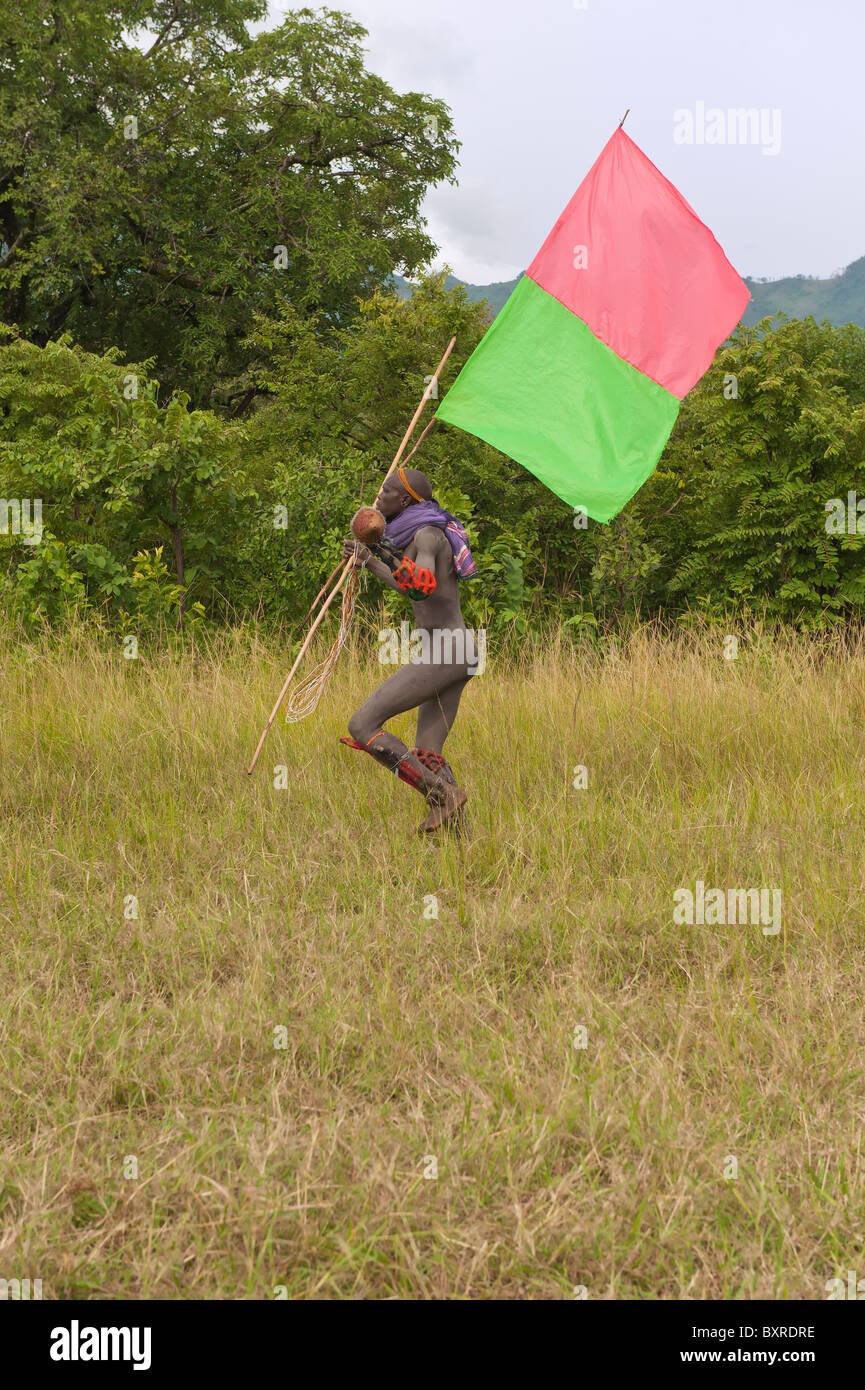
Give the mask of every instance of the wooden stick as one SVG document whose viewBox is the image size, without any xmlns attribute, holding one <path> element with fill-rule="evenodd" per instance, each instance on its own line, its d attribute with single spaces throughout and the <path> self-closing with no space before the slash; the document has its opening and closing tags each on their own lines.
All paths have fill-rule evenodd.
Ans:
<svg viewBox="0 0 865 1390">
<path fill-rule="evenodd" d="M 342 559 L 340 559 L 323 585 L 318 594 L 304 616 L 303 623 L 307 621 L 327 591 L 329 586 L 335 577 L 343 562 Z"/>
<path fill-rule="evenodd" d="M 425 428 L 411 452 L 404 461 L 403 468 L 407 465 L 417 452 L 426 436 L 437 422 L 437 417 L 434 415 Z"/>
<path fill-rule="evenodd" d="M 343 585 L 354 563 L 354 556 L 347 561 L 340 577 L 312 625 L 284 684 L 260 738 L 251 763 L 248 769 L 249 775 L 253 772 L 268 732 L 275 720 L 294 675 L 330 605 Z"/>
<path fill-rule="evenodd" d="M 433 384 L 438 378 L 456 343 L 456 336 L 452 338 L 436 370 L 426 387 L 420 403 L 413 417 L 387 473 L 383 481 L 387 482 L 387 479 L 399 464 L 404 450 L 410 438 L 416 423 L 426 403 L 430 396 Z"/>
</svg>

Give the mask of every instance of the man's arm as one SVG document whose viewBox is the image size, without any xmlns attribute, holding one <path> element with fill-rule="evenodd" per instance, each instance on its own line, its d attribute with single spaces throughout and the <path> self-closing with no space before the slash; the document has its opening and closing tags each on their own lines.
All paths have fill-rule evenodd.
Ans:
<svg viewBox="0 0 865 1390">
<path fill-rule="evenodd" d="M 346 540 L 343 546 L 343 560 L 354 558 L 356 566 L 363 565 L 385 586 L 397 592 L 402 592 L 398 585 L 394 580 L 390 569 L 364 545 L 353 540 Z"/>
<path fill-rule="evenodd" d="M 432 577 L 432 583 L 426 591 L 412 592 L 406 581 L 408 576 L 401 573 L 402 584 L 387 564 L 358 542 L 348 541 L 344 543 L 344 558 L 355 556 L 357 564 L 365 563 L 367 568 L 387 587 L 404 594 L 408 591 L 408 596 L 414 601 L 421 601 L 436 589 L 436 560 L 443 552 L 443 547 L 450 549 L 440 528 L 428 526 L 420 529 L 413 540 L 417 550 L 415 560 L 406 562 L 417 571 L 426 570 Z"/>
<path fill-rule="evenodd" d="M 366 567 L 384 586 L 401 593 L 402 591 L 395 579 L 393 573 L 383 561 L 370 552 Z"/>
<path fill-rule="evenodd" d="M 433 526 L 425 526 L 417 532 L 414 539 L 417 549 L 415 563 L 418 568 L 430 571 L 438 584 L 439 576 L 437 565 L 444 552 L 451 553 L 449 544 L 441 528 Z"/>
</svg>

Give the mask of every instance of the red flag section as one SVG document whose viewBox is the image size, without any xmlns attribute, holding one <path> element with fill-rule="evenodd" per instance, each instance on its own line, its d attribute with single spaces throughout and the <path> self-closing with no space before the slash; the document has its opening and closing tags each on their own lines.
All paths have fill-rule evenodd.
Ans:
<svg viewBox="0 0 865 1390">
<path fill-rule="evenodd" d="M 737 326 L 749 298 L 748 290 L 712 234 L 683 197 L 620 127 L 610 138 L 528 268 L 527 275 L 585 323 L 595 336 L 624 360 L 681 399 L 711 365 L 717 347 Z"/>
</svg>

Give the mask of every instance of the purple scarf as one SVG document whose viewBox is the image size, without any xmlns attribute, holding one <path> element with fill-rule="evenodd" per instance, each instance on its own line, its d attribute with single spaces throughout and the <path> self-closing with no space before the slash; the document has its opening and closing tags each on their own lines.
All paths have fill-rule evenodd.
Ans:
<svg viewBox="0 0 865 1390">
<path fill-rule="evenodd" d="M 408 507 L 401 513 L 387 522 L 385 534 L 395 546 L 403 548 L 409 544 L 419 529 L 426 526 L 435 526 L 443 530 L 453 550 L 456 573 L 459 579 L 470 579 L 478 576 L 478 569 L 469 549 L 465 527 L 451 514 L 443 509 L 433 500 L 424 500 Z"/>
</svg>

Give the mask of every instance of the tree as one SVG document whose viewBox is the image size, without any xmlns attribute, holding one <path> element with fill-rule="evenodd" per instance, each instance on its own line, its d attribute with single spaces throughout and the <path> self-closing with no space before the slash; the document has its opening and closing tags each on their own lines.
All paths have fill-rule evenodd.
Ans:
<svg viewBox="0 0 865 1390">
<path fill-rule="evenodd" d="M 647 599 L 676 606 L 684 602 L 759 607 L 782 619 L 820 625 L 844 618 L 865 604 L 865 534 L 827 535 L 826 504 L 853 491 L 865 496 L 865 331 L 851 324 L 838 328 L 809 319 L 786 321 L 782 316 L 751 327 L 739 326 L 706 375 L 688 396 L 658 470 L 628 506 L 658 549 Z"/>
<path fill-rule="evenodd" d="M 116 351 L 102 359 L 60 340 L 43 348 L 15 338 L 0 346 L 0 490 L 4 498 L 38 499 L 44 532 L 37 545 L 28 545 L 19 535 L 0 536 L 7 589 L 14 608 L 27 620 L 60 617 L 69 599 L 84 608 L 101 608 L 109 618 L 133 613 L 165 617 L 169 612 L 180 623 L 191 604 L 209 603 L 232 553 L 248 499 L 237 457 L 243 434 L 210 411 L 189 411 L 187 397 L 179 392 L 164 408 L 157 404 L 157 383 L 146 376 L 146 366 L 120 366 Z"/>
<path fill-rule="evenodd" d="M 252 36 L 246 26 L 266 16 L 266 0 L 216 0 L 179 4 L 174 0 L 28 0 L 26 7 L 6 9 L 0 43 L 0 316 L 41 346 L 64 331 L 87 350 L 101 354 L 118 345 L 129 360 L 151 359 L 168 391 L 183 388 L 196 406 L 221 402 L 237 414 L 250 403 L 255 387 L 234 385 L 247 360 L 243 343 L 254 315 L 268 317 L 285 301 L 324 333 L 351 320 L 358 295 L 367 295 L 397 268 L 412 273 L 435 253 L 419 209 L 429 185 L 453 178 L 457 146 L 446 106 L 418 93 L 399 95 L 363 66 L 363 27 L 336 11 L 300 9 L 271 31 Z"/>
</svg>

